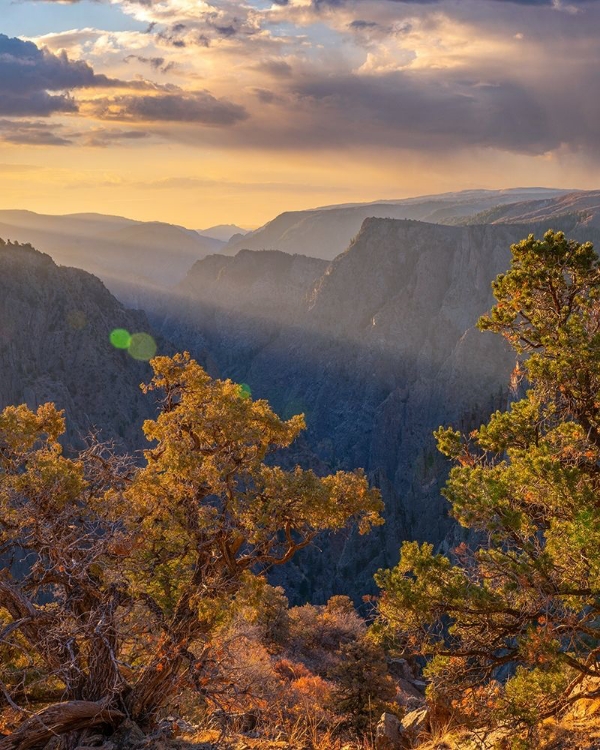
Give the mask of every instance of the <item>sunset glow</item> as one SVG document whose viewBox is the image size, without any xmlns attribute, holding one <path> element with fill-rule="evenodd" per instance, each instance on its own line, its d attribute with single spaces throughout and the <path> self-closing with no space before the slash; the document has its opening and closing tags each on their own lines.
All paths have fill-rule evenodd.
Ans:
<svg viewBox="0 0 600 750">
<path fill-rule="evenodd" d="M 598 167 L 598 50 L 596 40 L 600 11 L 594 2 L 558 0 L 415 0 L 411 2 L 388 0 L 211 0 L 202 0 L 39 2 L 0 0 L 0 200 L 3 207 L 54 213 L 94 211 L 175 222 L 195 228 L 228 221 L 254 228 L 282 211 L 355 201 L 367 201 L 477 187 L 500 188 L 519 184 L 593 188 Z"/>
</svg>

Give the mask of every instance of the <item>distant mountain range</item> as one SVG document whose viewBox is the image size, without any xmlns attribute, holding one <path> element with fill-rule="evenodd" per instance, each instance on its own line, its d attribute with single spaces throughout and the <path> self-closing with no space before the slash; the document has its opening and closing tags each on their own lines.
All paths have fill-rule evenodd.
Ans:
<svg viewBox="0 0 600 750">
<path fill-rule="evenodd" d="M 38 249 L 51 255 L 58 264 L 78 267 L 86 270 L 102 279 L 112 291 L 130 304 L 137 304 L 145 299 L 144 291 L 174 285 L 182 279 L 196 260 L 221 249 L 224 243 L 217 239 L 202 236 L 193 230 L 161 222 L 140 222 L 121 217 L 96 214 L 74 214 L 62 216 L 41 215 L 28 211 L 1 210 L 0 215 L 0 237 L 21 242 L 30 242 Z"/>
<path fill-rule="evenodd" d="M 202 230 L 196 230 L 200 235 L 217 239 L 224 242 L 229 242 L 234 235 L 244 236 L 249 231 L 233 224 L 218 225 Z"/>
<path fill-rule="evenodd" d="M 569 191 L 540 188 L 518 188 L 498 191 L 474 190 L 393 201 L 384 201 L 366 204 L 349 204 L 306 211 L 287 212 L 280 215 L 264 226 L 242 237 L 233 237 L 222 251 L 226 255 L 235 255 L 240 249 L 263 250 L 275 249 L 292 254 L 303 254 L 328 260 L 332 260 L 346 249 L 366 218 L 412 219 L 440 224 L 448 224 L 467 219 L 488 210 L 507 204 L 535 200 L 550 200 L 562 196 Z"/>
<path fill-rule="evenodd" d="M 493 223 L 520 223 L 534 226 L 549 225 L 557 222 L 568 231 L 572 228 L 582 228 L 596 230 L 600 230 L 600 191 L 578 191 L 547 199 L 530 200 L 496 207 L 477 214 L 459 223 L 480 223 L 484 224 Z"/>
<path fill-rule="evenodd" d="M 560 216 L 564 225 L 569 212 L 572 227 L 581 221 L 581 212 L 586 210 L 586 226 L 593 226 L 589 216 L 597 207 L 599 194 L 540 188 L 519 188 L 499 191 L 477 190 L 366 204 L 349 204 L 281 214 L 263 227 L 249 233 L 234 224 L 213 226 L 200 232 L 164 222 L 142 222 L 121 217 L 90 213 L 59 216 L 43 215 L 28 211 L 0 210 L 0 237 L 31 243 L 37 248 L 51 255 L 58 264 L 82 268 L 98 276 L 126 304 L 137 307 L 152 306 L 154 293 L 166 291 L 179 283 L 197 260 L 218 252 L 234 257 L 240 249 L 260 250 L 269 249 L 331 260 L 346 249 L 366 218 L 415 219 L 432 223 L 451 224 L 512 222 L 535 223 Z"/>
</svg>

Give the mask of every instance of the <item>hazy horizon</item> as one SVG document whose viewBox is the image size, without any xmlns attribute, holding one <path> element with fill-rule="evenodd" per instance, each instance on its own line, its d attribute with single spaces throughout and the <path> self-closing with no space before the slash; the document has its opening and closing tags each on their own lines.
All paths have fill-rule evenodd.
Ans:
<svg viewBox="0 0 600 750">
<path fill-rule="evenodd" d="M 163 223 L 178 225 L 190 230 L 208 234 L 210 229 L 232 225 L 249 232 L 260 229 L 279 214 L 267 215 L 265 222 L 258 224 L 241 226 L 235 219 L 205 228 L 193 226 L 170 220 L 158 214 L 150 219 L 141 218 L 130 214 L 120 213 L 106 213 L 98 210 L 92 211 L 71 211 L 53 212 L 35 211 L 26 205 L 11 207 L 1 205 L 0 210 L 0 216 L 3 211 L 26 212 L 52 217 L 61 218 L 94 215 L 124 219 L 136 222 Z M 377 205 L 421 198 L 425 199 L 471 191 L 494 189 L 476 187 L 458 191 L 450 191 L 434 194 L 418 194 L 399 197 L 388 197 L 376 199 L 372 201 L 363 201 L 357 202 L 349 201 L 341 204 L 311 205 L 302 208 L 288 209 L 284 208 L 280 213 L 285 213 L 289 211 L 317 211 L 347 206 L 362 205 Z M 497 189 L 502 191 L 523 190 L 554 190 L 567 193 L 574 193 L 583 189 L 579 188 L 562 188 L 554 185 L 542 186 L 517 186 Z"/>
<path fill-rule="evenodd" d="M 54 214 L 96 212 L 198 227 L 227 223 L 257 227 L 282 212 L 350 202 L 369 202 L 476 188 L 499 189 L 528 184 L 593 189 L 598 183 L 598 52 L 594 30 L 600 20 L 600 7 L 590 0 L 159 0 L 0 1 L 0 207 Z"/>
</svg>

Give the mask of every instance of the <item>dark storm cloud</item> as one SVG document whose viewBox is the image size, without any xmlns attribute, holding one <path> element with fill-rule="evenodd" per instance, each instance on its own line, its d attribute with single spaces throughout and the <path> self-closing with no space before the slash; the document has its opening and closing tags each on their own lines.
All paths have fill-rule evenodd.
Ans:
<svg viewBox="0 0 600 750">
<path fill-rule="evenodd" d="M 211 126 L 230 126 L 247 119 L 248 114 L 245 108 L 226 99 L 218 99 L 206 91 L 161 94 L 157 95 L 124 95 L 93 102 L 97 115 L 106 119 L 160 122 L 194 123 Z"/>
<path fill-rule="evenodd" d="M 107 87 L 117 85 L 117 82 L 102 75 L 97 75 L 86 62 L 70 60 L 65 53 L 56 55 L 47 50 L 39 49 L 34 43 L 0 34 L 0 115 L 17 116 L 45 116 L 58 112 L 72 112 L 77 110 L 75 102 L 65 91 L 86 87 Z M 54 95 L 47 92 L 61 92 Z"/>
<path fill-rule="evenodd" d="M 74 100 L 68 94 L 52 95 L 44 91 L 35 91 L 23 96 L 16 93 L 6 93 L 0 90 L 0 115 L 17 117 L 30 116 L 44 117 L 54 113 L 68 113 L 77 111 L 77 106 Z"/>
<path fill-rule="evenodd" d="M 501 80 L 486 83 L 474 78 L 453 78 L 448 74 L 444 80 L 437 75 L 411 76 L 401 71 L 384 75 L 370 76 L 345 75 L 332 78 L 316 78 L 299 84 L 295 92 L 312 107 L 326 110 L 339 139 L 361 140 L 385 141 L 398 147 L 421 148 L 432 151 L 451 147 L 474 146 L 492 147 L 527 153 L 543 153 L 560 145 L 560 140 L 547 116 L 546 109 L 537 102 L 526 88 L 513 81 Z"/>
<path fill-rule="evenodd" d="M 600 144 L 595 113 L 587 120 L 583 131 L 574 131 L 567 111 L 557 110 L 550 99 L 547 103 L 537 101 L 527 88 L 509 80 L 486 83 L 475 78 L 441 77 L 438 72 L 415 76 L 399 72 L 369 76 L 346 74 L 322 76 L 314 72 L 291 81 L 284 93 L 253 89 L 260 106 L 269 106 L 268 117 L 262 113 L 235 128 L 206 131 L 201 142 L 243 148 L 288 149 L 312 153 L 324 150 L 361 147 L 409 150 L 443 156 L 466 149 L 491 148 L 514 153 L 540 155 L 556 149 L 564 144 L 575 147 L 592 138 Z M 184 128 L 169 136 L 188 144 L 198 143 L 198 137 L 194 128 Z"/>
</svg>

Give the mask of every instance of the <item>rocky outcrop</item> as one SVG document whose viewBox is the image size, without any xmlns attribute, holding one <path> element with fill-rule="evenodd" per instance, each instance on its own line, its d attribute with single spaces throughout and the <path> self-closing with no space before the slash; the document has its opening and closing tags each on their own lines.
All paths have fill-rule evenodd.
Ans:
<svg viewBox="0 0 600 750">
<path fill-rule="evenodd" d="M 431 718 L 427 708 L 422 708 L 406 714 L 403 718 L 400 725 L 401 747 L 408 749 L 416 747 L 427 736 L 431 729 Z"/>
<path fill-rule="evenodd" d="M 129 448 L 141 446 L 144 440 L 139 427 L 154 411 L 151 401 L 141 393 L 138 384 L 150 376 L 149 364 L 135 360 L 126 352 L 111 347 L 109 336 L 113 329 L 124 328 L 132 332 L 148 332 L 149 324 L 144 314 L 127 310 L 112 296 L 97 278 L 81 270 L 58 267 L 49 256 L 38 252 L 28 245 L 6 245 L 0 241 L 0 406 L 26 403 L 32 408 L 51 400 L 67 411 L 70 441 L 77 442 L 91 430 L 100 429 L 102 438 L 118 440 Z"/>
</svg>

